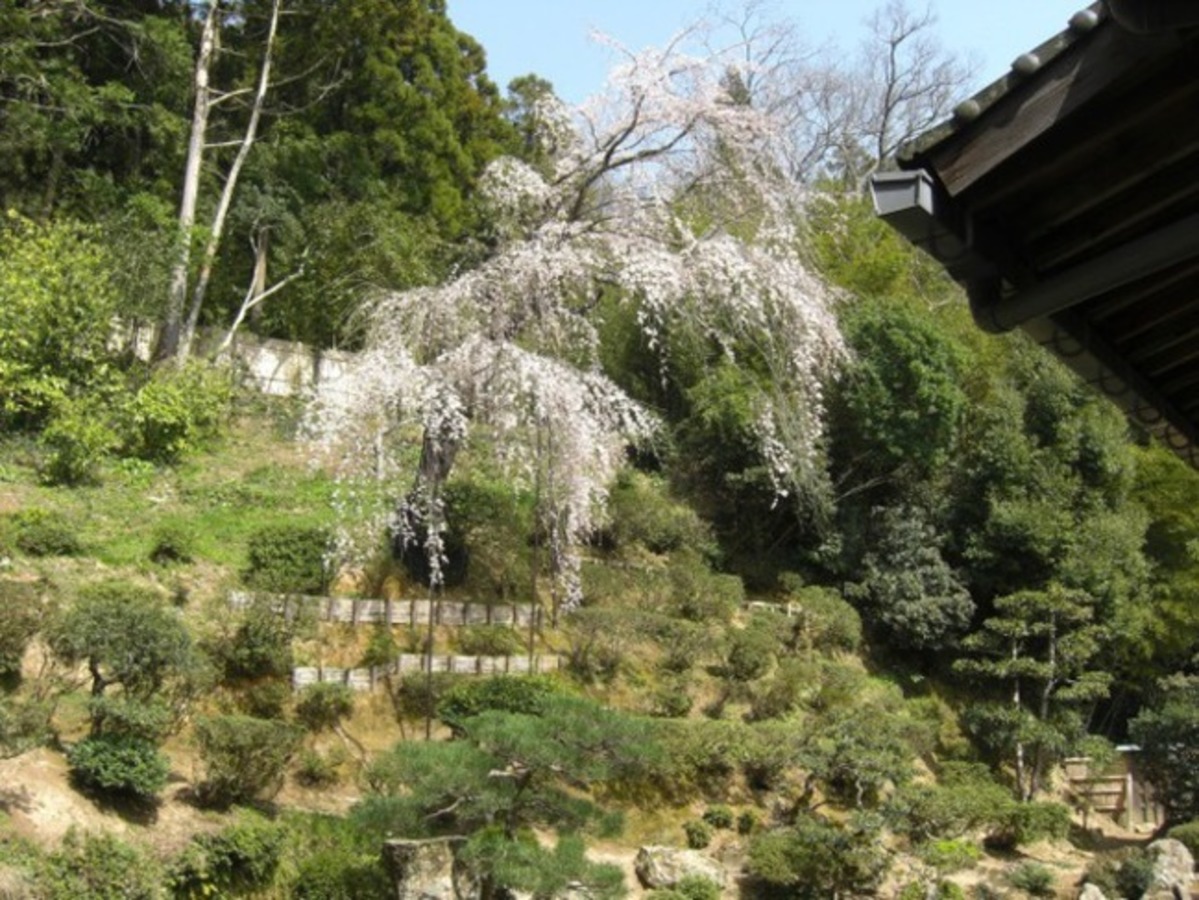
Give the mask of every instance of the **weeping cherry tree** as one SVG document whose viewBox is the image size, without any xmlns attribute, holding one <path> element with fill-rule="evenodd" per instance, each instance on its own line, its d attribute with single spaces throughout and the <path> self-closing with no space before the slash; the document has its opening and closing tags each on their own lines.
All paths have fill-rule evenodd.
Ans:
<svg viewBox="0 0 1199 900">
<path fill-rule="evenodd" d="M 628 306 L 665 379 L 672 364 L 665 349 L 676 328 L 699 334 L 718 356 L 735 363 L 748 355 L 769 374 L 753 399 L 756 450 L 779 498 L 817 494 L 823 485 L 821 384 L 843 352 L 829 290 L 805 264 L 801 190 L 779 165 L 781 131 L 767 114 L 735 101 L 720 59 L 688 57 L 678 42 L 664 50 L 624 55 L 602 93 L 570 112 L 547 91 L 534 101 L 540 169 L 510 158 L 496 160 L 483 175 L 478 191 L 494 222 L 495 251 L 483 263 L 441 285 L 375 296 L 368 307 L 368 347 L 347 377 L 327 387 L 311 405 L 312 434 L 340 463 L 350 518 L 365 533 L 387 526 L 401 546 L 418 545 L 427 556 L 433 585 L 440 580 L 445 530 L 441 490 L 467 437 L 490 449 L 514 480 L 535 492 L 540 531 L 547 543 L 556 611 L 568 611 L 580 602 L 577 549 L 602 521 L 608 484 L 624 461 L 629 446 L 652 440 L 658 419 L 605 375 L 600 366 L 598 312 L 605 298 Z M 364 505 L 364 484 L 395 484 L 403 472 L 411 481 L 402 499 L 389 501 L 384 490 Z"/>
</svg>

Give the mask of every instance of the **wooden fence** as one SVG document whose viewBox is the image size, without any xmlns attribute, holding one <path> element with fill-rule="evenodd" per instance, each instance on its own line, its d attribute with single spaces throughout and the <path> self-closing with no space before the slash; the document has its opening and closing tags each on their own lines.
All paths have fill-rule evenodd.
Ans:
<svg viewBox="0 0 1199 900">
<path fill-rule="evenodd" d="M 1090 759 L 1083 757 L 1068 758 L 1064 762 L 1065 776 L 1078 806 L 1108 816 L 1127 829 L 1155 829 L 1163 822 L 1164 814 L 1151 786 L 1141 774 L 1137 764 L 1138 748 L 1128 745 L 1118 747 L 1115 760 L 1103 771 L 1093 771 Z"/>
<path fill-rule="evenodd" d="M 480 656 L 446 655 L 401 654 L 392 666 L 347 669 L 335 667 L 301 667 L 293 669 L 293 688 L 298 690 L 308 685 L 320 682 L 345 684 L 353 690 L 371 691 L 388 675 L 426 672 L 431 660 L 433 672 L 466 675 L 538 674 L 556 671 L 561 667 L 561 658 L 555 655 L 513 656 Z"/>
<path fill-rule="evenodd" d="M 321 621 L 356 625 L 384 623 L 403 626 L 428 625 L 432 614 L 434 625 L 459 626 L 497 625 L 516 628 L 541 627 L 543 623 L 543 610 L 538 606 L 527 604 L 498 604 L 437 600 L 388 600 L 298 595 L 267 595 L 250 592 L 234 591 L 229 594 L 229 606 L 236 611 L 245 610 L 257 600 L 266 599 L 271 608 L 288 617 L 306 614 L 313 615 Z"/>
</svg>

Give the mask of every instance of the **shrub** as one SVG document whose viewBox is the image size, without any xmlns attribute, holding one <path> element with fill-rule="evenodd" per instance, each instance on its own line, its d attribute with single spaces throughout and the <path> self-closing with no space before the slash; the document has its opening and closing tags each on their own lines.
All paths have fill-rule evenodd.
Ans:
<svg viewBox="0 0 1199 900">
<path fill-rule="evenodd" d="M 685 900 L 719 900 L 721 893 L 720 885 L 710 879 L 699 875 L 688 875 L 678 881 L 672 890 Z"/>
<path fill-rule="evenodd" d="M 837 826 L 809 816 L 801 816 L 791 828 L 767 831 L 755 836 L 750 842 L 748 868 L 751 875 L 770 886 L 789 889 L 790 896 L 819 900 L 833 896 L 873 893 L 888 863 L 887 857 L 879 845 L 877 829 L 866 819 L 853 819 L 845 826 Z"/>
<path fill-rule="evenodd" d="M 1199 819 L 1183 824 L 1177 825 L 1169 830 L 1168 836 L 1181 842 L 1190 850 L 1193 856 L 1199 857 Z"/>
<path fill-rule="evenodd" d="M 73 828 L 67 832 L 59 849 L 48 856 L 38 873 L 38 885 L 45 900 L 161 900 L 160 871 L 152 859 L 110 834 L 81 834 Z"/>
<path fill-rule="evenodd" d="M 1012 803 L 1000 812 L 998 825 L 987 837 L 987 844 L 999 848 L 1011 848 L 1044 839 L 1062 839 L 1068 834 L 1071 822 L 1069 809 L 1062 804 L 1053 802 L 1027 802 L 1023 803 Z"/>
<path fill-rule="evenodd" d="M 860 646 L 862 637 L 862 623 L 858 611 L 836 591 L 825 587 L 807 586 L 796 590 L 787 600 L 799 606 L 799 613 L 795 620 L 793 642 L 799 646 L 821 650 L 839 650 L 853 652 Z"/>
<path fill-rule="evenodd" d="M 522 635 L 512 628 L 498 625 L 485 625 L 464 628 L 459 632 L 457 642 L 459 652 L 466 655 L 497 656 L 520 655 L 526 648 Z"/>
<path fill-rule="evenodd" d="M 0 225 L 0 428 L 40 426 L 49 412 L 66 398 L 84 394 L 112 378 L 111 355 L 107 345 L 112 319 L 120 301 L 112 282 L 114 263 L 97 230 L 63 221 L 40 226 L 11 214 Z"/>
<path fill-rule="evenodd" d="M 214 656 L 221 662 L 225 679 L 233 683 L 269 678 L 290 678 L 293 665 L 292 640 L 289 623 L 281 616 L 264 604 L 258 603 L 248 610 L 229 639 L 220 642 L 211 648 Z"/>
<path fill-rule="evenodd" d="M 654 691 L 652 698 L 651 714 L 658 717 L 667 718 L 684 718 L 690 713 L 693 701 L 686 687 L 686 679 L 677 679 L 661 685 Z"/>
<path fill-rule="evenodd" d="M 331 537 L 326 528 L 312 526 L 287 524 L 266 526 L 250 536 L 248 544 L 248 564 L 243 575 L 245 583 L 253 589 L 277 593 L 320 594 L 324 592 L 328 579 L 327 560 L 331 547 Z"/>
<path fill-rule="evenodd" d="M 196 836 L 171 867 L 168 880 L 176 895 L 185 898 L 235 895 L 263 889 L 271 884 L 279 863 L 285 836 L 284 830 L 274 823 L 254 817 L 215 833 Z"/>
<path fill-rule="evenodd" d="M 746 682 L 754 680 L 766 674 L 772 664 L 774 655 L 779 647 L 777 638 L 772 627 L 760 617 L 755 617 L 746 628 L 734 632 L 726 661 L 727 678 L 739 682 Z"/>
<path fill-rule="evenodd" d="M 296 766 L 295 777 L 298 782 L 309 787 L 327 787 L 336 784 L 341 778 L 340 768 L 345 759 L 344 753 L 332 752 L 326 755 L 310 749 L 300 751 Z"/>
<path fill-rule="evenodd" d="M 44 480 L 52 484 L 75 485 L 94 483 L 97 479 L 97 472 L 101 464 L 118 445 L 119 439 L 103 415 L 97 415 L 95 400 L 65 400 L 56 405 L 54 413 L 38 440 L 46 452 L 41 474 Z"/>
<path fill-rule="evenodd" d="M 1014 887 L 1034 897 L 1053 897 L 1053 874 L 1045 865 L 1034 862 L 1025 862 L 1011 870 L 1007 876 L 1009 883 Z"/>
<path fill-rule="evenodd" d="M 177 522 L 168 522 L 157 525 L 153 534 L 152 545 L 149 555 L 151 561 L 160 565 L 168 565 L 178 563 L 189 563 L 193 561 L 196 537 L 194 531 L 185 524 Z"/>
<path fill-rule="evenodd" d="M 80 554 L 83 548 L 76 534 L 76 528 L 63 514 L 34 507 L 14 513 L 10 517 L 14 532 L 14 543 L 21 552 L 37 557 L 60 556 L 72 556 Z"/>
<path fill-rule="evenodd" d="M 737 833 L 742 836 L 753 834 L 760 826 L 760 819 L 756 812 L 748 810 L 739 814 L 737 818 Z"/>
<path fill-rule="evenodd" d="M 238 698 L 238 708 L 247 715 L 256 718 L 268 720 L 276 720 L 284 718 L 288 704 L 292 699 L 293 691 L 289 682 L 277 678 L 273 678 L 242 685 Z"/>
<path fill-rule="evenodd" d="M 703 820 L 716 829 L 731 829 L 734 823 L 734 815 L 732 811 L 729 807 L 722 805 L 718 805 L 707 808 L 702 816 Z"/>
<path fill-rule="evenodd" d="M 670 499 L 665 485 L 660 479 L 630 470 L 623 470 L 619 476 L 609 499 L 612 525 L 609 532 L 622 549 L 639 543 L 653 553 L 664 554 L 687 548 L 706 555 L 715 554 L 716 547 L 709 530 L 690 507 Z"/>
<path fill-rule="evenodd" d="M 87 738 L 72 747 L 66 756 L 73 776 L 80 786 L 93 789 L 105 794 L 128 796 L 143 800 L 152 798 L 165 786 L 169 772 L 169 763 L 153 742 L 132 735 L 99 735 Z"/>
<path fill-rule="evenodd" d="M 318 732 L 334 728 L 340 720 L 350 715 L 353 710 L 353 696 L 351 690 L 347 685 L 334 683 L 317 683 L 305 687 L 296 705 L 296 715 L 309 731 Z"/>
<path fill-rule="evenodd" d="M 1117 869 L 1115 877 L 1115 887 L 1118 894 L 1129 900 L 1138 900 L 1146 894 L 1154 883 L 1155 860 L 1148 852 L 1142 851 L 1128 856 Z"/>
<path fill-rule="evenodd" d="M 340 849 L 321 848 L 304 856 L 300 863 L 290 895 L 291 900 L 391 900 L 395 895 L 395 887 L 381 863 L 378 853 L 368 854 L 350 852 Z"/>
<path fill-rule="evenodd" d="M 460 680 L 452 684 L 437 703 L 436 710 L 437 717 L 457 734 L 464 734 L 464 723 L 470 718 L 490 710 L 533 715 L 541 715 L 549 699 L 563 692 L 558 684 L 546 676 L 501 676 L 483 679 Z"/>
<path fill-rule="evenodd" d="M 228 375 L 203 362 L 192 361 L 180 368 L 168 368 L 155 372 L 152 378 L 144 383 L 119 413 L 124 455 L 156 462 L 171 463 L 217 436 L 226 418 L 232 396 Z"/>
<path fill-rule="evenodd" d="M 303 731 L 289 724 L 237 715 L 227 715 L 197 719 L 194 730 L 205 774 L 196 791 L 202 802 L 219 807 L 273 796 L 282 785 L 286 766 L 299 747 Z"/>
<path fill-rule="evenodd" d="M 103 695 L 91 697 L 88 702 L 88 710 L 92 725 L 92 735 L 133 737 L 156 744 L 162 741 L 170 731 L 173 723 L 171 710 L 162 702 L 137 700 L 123 694 L 114 697 Z"/>
<path fill-rule="evenodd" d="M 712 827 L 707 823 L 701 820 L 689 820 L 683 825 L 687 846 L 692 849 L 702 849 L 708 846 L 712 838 Z"/>
<path fill-rule="evenodd" d="M 368 644 L 358 665 L 365 667 L 380 667 L 392 664 L 400 652 L 390 626 L 380 623 L 372 628 Z"/>
</svg>

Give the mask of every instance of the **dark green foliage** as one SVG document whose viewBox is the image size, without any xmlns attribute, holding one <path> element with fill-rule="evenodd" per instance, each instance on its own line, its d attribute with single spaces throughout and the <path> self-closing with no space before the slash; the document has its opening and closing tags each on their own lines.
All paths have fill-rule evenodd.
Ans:
<svg viewBox="0 0 1199 900">
<path fill-rule="evenodd" d="M 112 580 L 84 586 L 73 603 L 51 627 L 48 640 L 56 655 L 65 660 L 86 663 L 92 676 L 92 693 L 99 696 L 109 685 L 120 684 L 129 696 L 145 699 L 159 691 L 172 676 L 180 675 L 192 664 L 193 652 L 190 636 L 178 614 L 151 589 L 130 582 Z"/>
<path fill-rule="evenodd" d="M 1168 836 L 1181 842 L 1190 850 L 1193 856 L 1199 857 L 1199 820 L 1193 820 L 1170 828 Z"/>
<path fill-rule="evenodd" d="M 301 693 L 296 705 L 296 716 L 309 731 L 316 733 L 334 728 L 342 719 L 348 717 L 353 711 L 353 693 L 347 685 L 332 683 L 318 683 L 307 686 Z"/>
<path fill-rule="evenodd" d="M 31 556 L 39 557 L 58 556 L 74 556 L 82 553 L 83 547 L 77 535 L 77 528 L 59 512 L 33 507 L 13 513 L 8 517 L 13 535 L 13 542 L 18 550 Z"/>
<path fill-rule="evenodd" d="M 1035 862 L 1023 862 L 1007 874 L 1008 882 L 1014 887 L 1034 897 L 1052 897 L 1054 893 L 1053 886 L 1053 873 L 1045 865 Z"/>
<path fill-rule="evenodd" d="M 247 816 L 240 822 L 214 834 L 197 835 L 169 868 L 168 880 L 176 896 L 186 898 L 239 895 L 260 890 L 271 885 L 279 864 L 286 834 L 282 827 L 265 819 Z"/>
<path fill-rule="evenodd" d="M 1139 760 L 1146 777 L 1154 786 L 1158 797 L 1165 809 L 1167 824 L 1182 824 L 1199 818 L 1199 677 L 1180 675 L 1162 680 L 1156 700 L 1130 722 L 1130 736 L 1142 747 Z"/>
<path fill-rule="evenodd" d="M 685 552 L 672 557 L 669 573 L 671 598 L 680 616 L 691 621 L 703 623 L 727 623 L 745 601 L 745 587 L 739 576 L 714 573 L 703 557 Z"/>
<path fill-rule="evenodd" d="M 202 717 L 194 724 L 194 732 L 203 768 L 203 777 L 197 787 L 197 795 L 206 804 L 222 808 L 273 796 L 282 785 L 286 766 L 299 748 L 303 731 L 289 724 L 237 715 Z"/>
<path fill-rule="evenodd" d="M 159 867 L 152 859 L 110 834 L 82 834 L 72 827 L 67 833 L 59 849 L 47 856 L 37 875 L 37 883 L 47 900 L 159 900 L 161 896 Z"/>
<path fill-rule="evenodd" d="M 130 736 L 159 744 L 170 732 L 174 724 L 172 710 L 159 700 L 138 700 L 122 694 L 115 696 L 103 695 L 91 697 L 88 702 L 88 710 L 94 735 L 119 736 Z"/>
<path fill-rule="evenodd" d="M 466 655 L 491 656 L 501 656 L 518 655 L 527 650 L 523 636 L 520 632 L 510 627 L 499 625 L 470 626 L 462 629 L 457 635 L 458 651 Z"/>
<path fill-rule="evenodd" d="M 328 581 L 328 556 L 331 546 L 329 533 L 323 528 L 301 525 L 269 525 L 254 533 L 248 541 L 248 564 L 243 576 L 245 583 L 256 590 L 278 593 L 322 594 Z"/>
<path fill-rule="evenodd" d="M 543 713 L 550 698 L 562 693 L 562 689 L 557 682 L 546 676 L 505 676 L 482 679 L 466 679 L 458 681 L 442 696 L 437 705 L 437 717 L 459 735 L 463 734 L 467 720 L 486 711 L 494 711 L 538 715 Z"/>
<path fill-rule="evenodd" d="M 761 824 L 757 813 L 751 809 L 738 814 L 736 822 L 736 829 L 738 834 L 744 836 L 750 835 L 759 829 Z"/>
<path fill-rule="evenodd" d="M 751 837 L 747 870 L 755 878 L 772 887 L 788 889 L 792 896 L 814 900 L 845 894 L 871 892 L 885 871 L 888 858 L 880 843 L 876 826 L 868 820 L 853 820 L 844 827 L 804 814 L 791 827 L 763 832 Z"/>
<path fill-rule="evenodd" d="M 883 477 L 901 485 L 927 479 L 945 463 L 955 446 L 968 397 L 962 387 L 964 363 L 960 348 L 929 318 L 893 302 L 855 304 L 853 315 L 846 317 L 846 338 L 857 354 L 847 369 L 835 395 L 834 456 L 837 466 L 853 473 L 858 481 Z"/>
<path fill-rule="evenodd" d="M 1115 887 L 1118 894 L 1128 900 L 1140 900 L 1154 884 L 1155 860 L 1151 854 L 1143 851 L 1129 854 L 1121 863 L 1115 874 Z"/>
<path fill-rule="evenodd" d="M 712 840 L 712 825 L 702 820 L 689 820 L 682 824 L 688 848 L 697 850 L 706 848 Z"/>
<path fill-rule="evenodd" d="M 391 900 L 395 895 L 395 886 L 384 867 L 376 837 L 359 829 L 346 818 L 312 814 L 289 816 L 288 852 L 298 863 L 287 896 L 295 900 Z"/>
<path fill-rule="evenodd" d="M 729 807 L 721 805 L 708 807 L 703 814 L 702 819 L 714 828 L 721 829 L 731 829 L 734 823 L 734 816 L 732 811 Z"/>
<path fill-rule="evenodd" d="M 101 734 L 86 738 L 72 747 L 68 752 L 67 757 L 73 777 L 79 785 L 107 795 L 126 796 L 144 800 L 153 798 L 166 784 L 169 771 L 169 762 L 152 741 L 132 735 Z"/>
<path fill-rule="evenodd" d="M 918 509 L 905 506 L 876 511 L 878 537 L 863 560 L 861 580 L 848 593 L 860 606 L 869 621 L 886 639 L 888 643 L 901 649 L 918 651 L 943 650 L 954 645 L 970 626 L 975 606 L 967 590 L 942 557 L 937 536 Z"/>
</svg>

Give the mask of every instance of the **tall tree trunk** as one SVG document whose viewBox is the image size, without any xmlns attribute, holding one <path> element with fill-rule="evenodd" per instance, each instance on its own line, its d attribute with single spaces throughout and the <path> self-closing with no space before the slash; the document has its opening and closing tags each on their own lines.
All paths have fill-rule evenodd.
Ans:
<svg viewBox="0 0 1199 900">
<path fill-rule="evenodd" d="M 178 219 L 178 246 L 169 284 L 166 309 L 154 356 L 157 361 L 176 357 L 179 351 L 190 263 L 192 233 L 194 226 L 210 105 L 210 71 L 219 38 L 219 0 L 210 0 L 203 28 L 193 81 L 194 99 L 193 116 L 189 139 Z"/>
<path fill-rule="evenodd" d="M 212 221 L 190 307 L 178 341 L 177 354 L 182 360 L 188 356 L 205 298 L 229 211 L 241 171 L 256 140 L 262 112 L 270 83 L 270 73 L 280 11 L 281 0 L 273 0 L 269 27 L 257 87 L 251 109 L 250 117 L 234 160 L 225 178 L 224 185 Z"/>
</svg>

